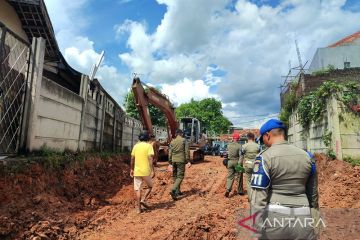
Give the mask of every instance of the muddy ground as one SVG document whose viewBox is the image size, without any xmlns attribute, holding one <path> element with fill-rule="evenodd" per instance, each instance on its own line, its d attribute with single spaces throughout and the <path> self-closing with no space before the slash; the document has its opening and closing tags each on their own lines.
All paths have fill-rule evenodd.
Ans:
<svg viewBox="0 0 360 240">
<path fill-rule="evenodd" d="M 160 163 L 156 171 L 154 190 L 149 202 L 151 206 L 149 210 L 139 215 L 135 213 L 132 180 L 129 176 L 128 156 L 117 156 L 104 161 L 97 158 L 91 158 L 82 163 L 64 167 L 60 170 L 46 171 L 38 164 L 34 164 L 21 174 L 0 176 L 0 239 L 175 239 L 237 239 L 246 229 L 240 229 L 237 223 L 240 214 L 247 214 L 248 208 L 247 196 L 239 196 L 234 192 L 228 200 L 224 198 L 226 170 L 220 157 L 206 157 L 205 162 L 195 164 L 187 171 L 182 190 L 185 194 L 180 200 L 174 202 L 169 195 L 172 174 L 166 171 L 166 163 Z M 360 169 L 341 161 L 331 161 L 318 155 L 320 203 L 329 224 L 338 224 L 339 226 L 326 228 L 322 234 L 322 239 L 353 239 L 357 231 L 357 223 L 359 219 L 360 197 Z M 349 221 L 355 226 L 349 227 Z"/>
</svg>

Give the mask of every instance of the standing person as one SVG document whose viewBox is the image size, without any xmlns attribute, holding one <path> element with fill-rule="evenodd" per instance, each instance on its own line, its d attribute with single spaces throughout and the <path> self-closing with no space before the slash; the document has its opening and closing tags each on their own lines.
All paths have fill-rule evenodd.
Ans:
<svg viewBox="0 0 360 240">
<path fill-rule="evenodd" d="M 190 159 L 190 154 L 189 145 L 185 138 L 182 137 L 183 133 L 179 128 L 176 132 L 176 138 L 171 141 L 169 149 L 169 162 L 172 166 L 174 183 L 170 194 L 173 200 L 177 200 L 177 197 L 182 194 L 180 190 L 180 187 L 185 175 L 185 164 L 188 168 L 191 166 Z"/>
<path fill-rule="evenodd" d="M 318 209 L 318 193 L 317 176 L 315 162 L 310 158 L 306 152 L 288 143 L 285 139 L 285 125 L 280 121 L 275 119 L 271 119 L 264 124 L 260 129 L 261 139 L 268 148 L 260 153 L 255 160 L 251 183 L 251 208 L 252 214 L 258 213 L 255 223 L 255 227 L 260 231 L 261 239 L 315 239 L 314 230 L 312 224 L 306 224 L 306 219 L 311 219 L 311 212 Z M 281 226 L 273 222 L 284 222 Z M 294 222 L 300 222 L 303 224 L 294 224 Z M 292 219 L 291 221 L 285 219 Z"/>
<path fill-rule="evenodd" d="M 154 151 L 153 164 L 154 166 L 158 166 L 157 165 L 158 158 L 160 145 L 159 143 L 156 139 L 154 134 L 151 134 L 150 137 L 150 143 L 152 146 Z"/>
<path fill-rule="evenodd" d="M 234 133 L 232 142 L 229 143 L 227 147 L 228 149 L 228 159 L 229 159 L 227 164 L 228 174 L 226 184 L 226 191 L 224 195 L 225 197 L 229 197 L 234 181 L 235 177 L 237 173 L 235 169 L 236 165 L 240 162 L 240 157 L 241 145 L 238 143 L 239 139 L 239 135 Z M 239 175 L 237 193 L 240 195 L 244 195 L 243 186 L 243 174 L 242 171 Z"/>
<path fill-rule="evenodd" d="M 152 145 L 148 143 L 149 139 L 149 134 L 146 132 L 144 132 L 139 135 L 139 142 L 135 144 L 132 150 L 131 155 L 131 163 L 130 176 L 134 178 L 134 189 L 136 193 L 137 203 L 136 207 L 137 209 L 137 213 L 142 213 L 142 207 L 149 208 L 148 204 L 146 202 L 151 192 L 153 186 L 152 179 L 155 175 L 153 164 L 153 159 L 154 153 Z M 143 180 L 147 184 L 147 188 L 143 199 L 141 199 L 141 187 Z"/>
<path fill-rule="evenodd" d="M 250 192 L 251 188 L 250 184 L 251 182 L 251 176 L 252 174 L 254 161 L 256 156 L 260 151 L 260 146 L 256 143 L 255 142 L 255 136 L 253 133 L 249 132 L 248 134 L 247 132 L 247 138 L 248 142 L 242 146 L 241 153 L 243 157 L 243 164 L 244 166 L 247 183 L 247 189 L 248 197 L 250 196 Z"/>
</svg>

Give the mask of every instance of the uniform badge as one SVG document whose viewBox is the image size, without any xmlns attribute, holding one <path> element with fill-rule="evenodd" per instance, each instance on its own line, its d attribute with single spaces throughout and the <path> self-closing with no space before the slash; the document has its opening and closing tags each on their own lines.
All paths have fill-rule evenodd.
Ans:
<svg viewBox="0 0 360 240">
<path fill-rule="evenodd" d="M 262 156 L 257 156 L 255 160 L 253 172 L 251 179 L 251 186 L 252 188 L 263 189 L 267 189 L 270 185 L 270 177 L 268 173 L 268 171 L 265 166 L 264 163 Z"/>
<path fill-rule="evenodd" d="M 253 172 L 256 173 L 259 171 L 259 163 L 256 163 L 255 161 L 254 165 Z"/>
</svg>

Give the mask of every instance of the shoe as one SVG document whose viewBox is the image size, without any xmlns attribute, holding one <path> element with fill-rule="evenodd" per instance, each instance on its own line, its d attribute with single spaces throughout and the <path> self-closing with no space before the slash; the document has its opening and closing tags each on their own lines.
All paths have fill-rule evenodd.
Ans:
<svg viewBox="0 0 360 240">
<path fill-rule="evenodd" d="M 141 206 L 140 208 L 137 208 L 136 211 L 137 214 L 141 214 L 142 212 Z"/>
<path fill-rule="evenodd" d="M 184 193 L 179 191 L 179 192 L 176 194 L 180 196 L 184 195 Z"/>
<path fill-rule="evenodd" d="M 229 198 L 230 192 L 226 191 L 224 195 L 226 198 Z"/>
<path fill-rule="evenodd" d="M 177 196 L 175 192 L 176 191 L 171 191 L 170 194 L 173 200 L 176 201 L 177 200 Z"/>
<path fill-rule="evenodd" d="M 142 201 L 140 202 L 141 206 L 142 206 L 147 209 L 151 208 L 150 207 L 148 204 Z"/>
<path fill-rule="evenodd" d="M 238 195 L 242 196 L 246 194 L 244 192 L 240 192 L 239 191 Z"/>
</svg>

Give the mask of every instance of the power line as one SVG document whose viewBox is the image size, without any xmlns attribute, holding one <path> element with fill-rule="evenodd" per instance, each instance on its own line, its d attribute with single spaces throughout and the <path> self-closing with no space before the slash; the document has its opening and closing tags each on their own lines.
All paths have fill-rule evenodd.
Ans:
<svg viewBox="0 0 360 240">
<path fill-rule="evenodd" d="M 238 125 L 246 123 L 250 123 L 263 120 L 270 118 L 268 117 L 264 117 L 266 118 L 253 119 L 255 120 L 240 122 L 241 123 L 236 123 L 236 125 Z"/>
<path fill-rule="evenodd" d="M 253 115 L 245 115 L 233 117 L 226 117 L 229 118 L 233 119 L 236 118 L 245 118 L 254 117 L 269 116 L 277 115 L 280 113 L 269 113 L 269 114 Z"/>
</svg>

